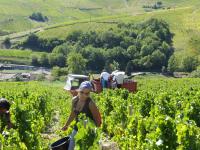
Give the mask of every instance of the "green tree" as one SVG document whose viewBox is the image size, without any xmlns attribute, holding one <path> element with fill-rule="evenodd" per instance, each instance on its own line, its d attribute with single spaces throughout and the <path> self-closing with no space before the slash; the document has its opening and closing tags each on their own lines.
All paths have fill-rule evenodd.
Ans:
<svg viewBox="0 0 200 150">
<path fill-rule="evenodd" d="M 61 54 L 66 56 L 74 49 L 73 46 L 69 45 L 71 44 L 65 43 L 64 44 L 57 46 L 53 49 L 52 53 L 54 53 Z"/>
<path fill-rule="evenodd" d="M 182 69 L 187 72 L 191 72 L 197 68 L 198 64 L 198 59 L 194 56 L 188 56 L 184 58 L 182 64 Z"/>
<path fill-rule="evenodd" d="M 139 62 L 141 66 L 145 69 L 149 70 L 152 66 L 151 57 L 150 55 L 146 56 L 139 60 L 141 61 Z"/>
<path fill-rule="evenodd" d="M 56 64 L 61 67 L 65 67 L 66 63 L 66 57 L 61 54 L 59 54 L 58 53 L 57 57 L 56 61 L 57 59 Z"/>
<path fill-rule="evenodd" d="M 53 67 L 51 71 L 51 74 L 54 80 L 58 80 L 60 77 L 64 77 L 65 78 L 68 73 L 68 69 L 66 68 L 62 68 L 55 66 L 57 67 Z"/>
<path fill-rule="evenodd" d="M 168 65 L 167 70 L 172 73 L 178 70 L 179 66 L 179 64 L 177 58 L 176 59 L 175 55 L 172 55 L 169 60 L 168 63 Z"/>
<path fill-rule="evenodd" d="M 143 45 L 141 49 L 141 54 L 142 56 L 146 56 L 152 54 L 153 50 L 154 52 L 154 47 L 151 45 Z"/>
<path fill-rule="evenodd" d="M 4 41 L 3 40 L 3 44 L 4 44 L 6 48 L 10 48 L 11 46 L 11 42 L 9 37 L 6 37 Z"/>
<path fill-rule="evenodd" d="M 160 50 L 161 52 L 165 54 L 167 61 L 173 53 L 174 51 L 173 47 L 172 47 L 168 44 L 165 42 L 163 42 L 161 47 Z"/>
<path fill-rule="evenodd" d="M 86 66 L 86 62 L 87 62 L 80 53 L 71 52 L 68 56 L 67 59 L 67 67 L 69 72 L 71 73 L 80 74 L 85 72 Z"/>
<path fill-rule="evenodd" d="M 43 16 L 43 14 L 39 12 L 36 12 L 32 13 L 32 15 L 28 17 L 30 18 L 30 19 L 43 22 L 48 21 L 48 17 L 47 16 Z"/>
<path fill-rule="evenodd" d="M 49 62 L 47 54 L 42 54 L 39 60 L 39 61 L 41 65 L 41 66 L 48 67 L 49 67 Z"/>
<path fill-rule="evenodd" d="M 190 77 L 196 78 L 200 78 L 200 66 L 198 66 L 197 69 L 190 74 Z"/>
<path fill-rule="evenodd" d="M 125 71 L 127 75 L 131 75 L 131 74 L 133 70 L 133 63 L 134 62 L 130 61 L 127 63 L 126 70 Z"/>
<path fill-rule="evenodd" d="M 119 63 L 115 61 L 113 61 L 110 65 L 111 72 L 112 71 L 121 69 L 119 67 Z"/>
<path fill-rule="evenodd" d="M 166 63 L 166 57 L 164 53 L 160 52 L 160 50 L 157 50 L 153 52 L 151 56 L 151 59 L 152 65 L 154 69 L 158 69 L 161 70 L 162 66 L 164 66 Z"/>
<path fill-rule="evenodd" d="M 112 31 L 106 31 L 100 34 L 100 39 L 103 45 L 103 47 L 108 48 L 112 48 L 120 45 L 120 43 L 122 39 L 118 34 Z"/>
<path fill-rule="evenodd" d="M 66 41 L 73 42 L 78 42 L 79 40 L 79 39 L 83 33 L 81 30 L 77 30 L 70 32 L 66 38 Z"/>
<path fill-rule="evenodd" d="M 49 56 L 49 64 L 51 67 L 56 66 L 57 62 L 56 64 L 57 60 L 57 55 L 55 53 L 51 53 Z"/>
<path fill-rule="evenodd" d="M 128 55 L 128 54 L 127 50 L 124 49 L 120 47 L 115 47 L 112 49 L 108 49 L 106 56 L 107 56 L 106 60 L 109 64 L 113 62 L 114 61 L 118 62 L 119 63 L 119 67 L 120 69 L 124 69 L 126 66 L 129 60 Z"/>
<path fill-rule="evenodd" d="M 53 53 L 52 52 L 49 56 L 49 64 L 52 68 L 54 66 L 65 67 L 66 63 L 66 57 L 61 54 L 57 53 L 59 54 Z"/>
<path fill-rule="evenodd" d="M 139 57 L 139 52 L 136 47 L 137 46 L 132 45 L 128 47 L 127 51 L 129 55 L 130 59 L 134 59 Z"/>
<path fill-rule="evenodd" d="M 96 48 L 90 45 L 88 46 L 87 47 L 82 49 L 80 52 L 85 59 L 87 59 L 87 63 L 86 66 L 87 70 L 91 70 L 97 72 L 98 72 L 102 71 L 105 65 L 105 61 L 104 50 L 100 48 Z"/>
<path fill-rule="evenodd" d="M 38 44 L 39 39 L 37 35 L 32 33 L 31 33 L 26 40 L 25 42 L 24 40 L 24 45 L 27 46 L 32 47 L 36 47 Z"/>
<path fill-rule="evenodd" d="M 162 5 L 162 1 L 158 1 L 157 4 L 157 5 L 161 6 Z"/>
<path fill-rule="evenodd" d="M 34 66 L 39 66 L 39 61 L 37 56 L 36 55 L 32 55 L 31 58 L 31 64 Z"/>
<path fill-rule="evenodd" d="M 60 74 L 60 68 L 56 66 L 57 67 L 53 67 L 51 71 L 51 75 L 53 76 L 54 80 L 57 80 L 59 78 Z"/>
<path fill-rule="evenodd" d="M 142 66 L 140 62 L 140 59 L 136 59 L 132 60 L 132 64 L 131 61 L 129 65 L 133 64 L 132 65 L 132 71 L 137 71 L 141 70 Z"/>
</svg>

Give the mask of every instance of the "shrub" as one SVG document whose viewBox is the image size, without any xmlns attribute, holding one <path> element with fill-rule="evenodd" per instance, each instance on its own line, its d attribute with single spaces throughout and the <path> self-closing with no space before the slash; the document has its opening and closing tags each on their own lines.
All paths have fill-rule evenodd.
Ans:
<svg viewBox="0 0 200 150">
<path fill-rule="evenodd" d="M 44 81 L 45 79 L 45 75 L 44 74 L 40 74 L 36 76 L 36 80 L 39 81 Z"/>
<path fill-rule="evenodd" d="M 31 19 L 37 21 L 43 22 L 48 21 L 48 17 L 47 16 L 43 16 L 43 14 L 39 12 L 34 12 L 34 14 L 33 12 L 31 16 L 28 17 Z"/>
<path fill-rule="evenodd" d="M 39 60 L 40 65 L 45 67 L 49 67 L 49 62 L 47 54 L 42 54 Z"/>
<path fill-rule="evenodd" d="M 87 62 L 80 53 L 75 53 L 73 52 L 69 54 L 67 60 L 68 71 L 71 73 L 80 74 L 84 73 L 86 68 L 86 62 Z"/>
<path fill-rule="evenodd" d="M 172 55 L 169 60 L 168 62 L 168 66 L 167 70 L 172 73 L 178 70 L 179 66 L 177 58 L 176 59 L 175 55 Z"/>
<path fill-rule="evenodd" d="M 191 72 L 197 68 L 198 64 L 198 59 L 196 57 L 192 56 L 188 56 L 184 58 L 182 62 L 182 67 L 183 71 L 190 72 Z"/>
<path fill-rule="evenodd" d="M 61 80 L 61 81 L 65 80 L 68 73 L 68 69 L 66 68 L 61 68 L 56 66 L 55 68 L 54 66 L 51 72 L 51 74 L 53 78 L 53 80 Z"/>
<path fill-rule="evenodd" d="M 3 40 L 3 44 L 4 44 L 6 48 L 10 48 L 11 46 L 11 42 L 9 37 L 6 37 L 4 41 Z"/>
<path fill-rule="evenodd" d="M 35 55 L 34 54 L 31 58 L 31 64 L 34 66 L 39 66 L 39 61 L 37 56 Z"/>
<path fill-rule="evenodd" d="M 191 73 L 189 76 L 190 77 L 196 78 L 200 78 L 200 66 L 198 66 L 196 70 L 192 72 Z"/>
<path fill-rule="evenodd" d="M 52 52 L 53 49 L 57 46 L 63 44 L 63 40 L 60 40 L 56 38 L 46 39 L 39 38 L 36 34 L 31 33 L 23 42 L 17 44 L 14 48 L 22 48 L 20 47 L 24 48 L 33 49 L 35 51 L 41 51 L 48 52 Z"/>
</svg>

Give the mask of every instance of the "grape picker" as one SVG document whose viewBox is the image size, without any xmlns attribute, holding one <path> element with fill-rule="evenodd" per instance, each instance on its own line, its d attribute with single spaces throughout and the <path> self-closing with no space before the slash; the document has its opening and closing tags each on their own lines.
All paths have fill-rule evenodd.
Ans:
<svg viewBox="0 0 200 150">
<path fill-rule="evenodd" d="M 12 125 L 10 118 L 10 114 L 9 109 L 10 109 L 10 105 L 9 101 L 4 98 L 1 98 L 0 101 L 0 115 L 1 125 L 0 123 L 1 127 L 0 128 L 2 134 L 2 132 L 5 128 L 6 127 L 8 128 L 6 129 L 11 129 L 13 127 L 13 123 Z"/>
<path fill-rule="evenodd" d="M 90 97 L 90 93 L 92 89 L 92 86 L 90 82 L 88 81 L 84 81 L 86 82 L 82 82 L 78 90 L 78 95 L 73 98 L 72 101 L 72 107 L 70 115 L 66 123 L 62 129 L 64 131 L 68 129 L 68 127 L 73 120 L 76 119 L 77 122 L 78 116 L 80 113 L 84 114 L 92 120 L 93 120 L 97 127 L 100 127 L 101 123 L 101 118 L 100 113 L 96 105 L 92 100 Z M 71 138 L 69 146 L 69 150 L 73 150 L 75 145 L 74 138 L 75 134 L 76 136 L 77 130 L 78 130 L 76 126 L 75 126 L 73 131 L 71 135 Z"/>
</svg>

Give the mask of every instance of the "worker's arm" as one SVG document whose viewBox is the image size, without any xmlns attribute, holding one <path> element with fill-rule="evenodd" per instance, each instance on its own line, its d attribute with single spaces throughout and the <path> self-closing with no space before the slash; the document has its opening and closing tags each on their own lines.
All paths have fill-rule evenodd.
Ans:
<svg viewBox="0 0 200 150">
<path fill-rule="evenodd" d="M 75 103 L 74 102 L 74 98 L 72 101 L 72 106 L 70 115 L 63 128 L 61 129 L 64 131 L 66 131 L 71 123 L 75 118 L 76 117 L 76 113 L 74 111 Z"/>
<path fill-rule="evenodd" d="M 73 110 L 70 114 L 70 115 L 67 121 L 62 129 L 64 131 L 66 131 L 73 120 L 75 119 L 76 115 L 74 111 Z"/>
<path fill-rule="evenodd" d="M 101 116 L 99 110 L 96 105 L 92 100 L 89 104 L 90 111 L 92 112 L 93 117 L 95 121 L 96 126 L 99 127 L 101 126 L 102 121 L 101 120 Z"/>
</svg>

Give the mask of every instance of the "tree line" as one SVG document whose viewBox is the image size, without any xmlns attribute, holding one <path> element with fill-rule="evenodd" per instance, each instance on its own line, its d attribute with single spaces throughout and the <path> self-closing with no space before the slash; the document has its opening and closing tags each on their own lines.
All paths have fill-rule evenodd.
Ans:
<svg viewBox="0 0 200 150">
<path fill-rule="evenodd" d="M 164 20 L 152 19 L 139 23 L 118 23 L 117 26 L 101 32 L 99 31 L 90 31 L 86 32 L 79 30 L 74 31 L 68 34 L 64 41 L 56 38 L 52 39 L 40 39 L 36 34 L 31 34 L 26 40 L 22 42 L 17 45 L 18 48 L 28 48 L 51 53 L 48 55 L 43 55 L 40 59 L 33 55 L 32 60 L 33 65 L 40 65 L 48 67 L 58 66 L 61 67 L 67 67 L 70 72 L 79 73 L 87 71 L 98 72 L 105 68 L 111 70 L 112 68 L 124 70 L 128 73 L 134 71 L 149 70 L 160 71 L 168 66 L 168 61 L 174 52 L 172 40 L 173 36 L 169 28 L 169 26 Z"/>
</svg>

